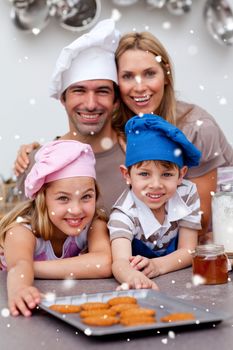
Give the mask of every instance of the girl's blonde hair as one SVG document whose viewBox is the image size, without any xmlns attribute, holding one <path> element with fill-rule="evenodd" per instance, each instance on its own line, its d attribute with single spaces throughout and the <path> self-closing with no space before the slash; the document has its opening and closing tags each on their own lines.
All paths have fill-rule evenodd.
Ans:
<svg viewBox="0 0 233 350">
<path fill-rule="evenodd" d="M 35 200 L 28 200 L 24 202 L 19 204 L 12 210 L 3 217 L 0 222 L 0 246 L 4 247 L 3 246 L 5 238 L 6 232 L 13 228 L 17 224 L 26 224 L 30 225 L 33 233 L 36 237 L 40 237 L 46 240 L 51 239 L 54 229 L 53 225 L 49 218 L 48 211 L 46 205 L 45 195 L 47 184 L 44 184 L 40 190 L 37 194 Z M 107 221 L 107 216 L 103 210 L 96 208 L 95 214 L 93 218 L 98 218 L 104 221 Z M 99 189 L 95 180 L 96 202 L 99 196 Z"/>
<path fill-rule="evenodd" d="M 130 33 L 126 34 L 121 38 L 115 55 L 117 67 L 118 67 L 118 61 L 122 54 L 129 50 L 140 50 L 147 51 L 151 53 L 155 56 L 161 56 L 161 60 L 160 64 L 163 70 L 165 79 L 167 83 L 164 87 L 164 95 L 162 99 L 161 103 L 158 109 L 154 112 L 169 122 L 175 125 L 176 123 L 175 116 L 176 108 L 176 104 L 174 86 L 174 82 L 172 68 L 172 63 L 170 58 L 166 50 L 159 40 L 155 36 L 148 32 L 143 32 L 139 33 L 135 32 Z M 119 113 L 122 114 L 122 123 L 120 123 L 118 119 L 118 125 L 114 125 L 118 132 L 120 133 L 124 132 L 124 126 L 128 119 L 130 119 L 134 114 L 121 100 Z"/>
</svg>

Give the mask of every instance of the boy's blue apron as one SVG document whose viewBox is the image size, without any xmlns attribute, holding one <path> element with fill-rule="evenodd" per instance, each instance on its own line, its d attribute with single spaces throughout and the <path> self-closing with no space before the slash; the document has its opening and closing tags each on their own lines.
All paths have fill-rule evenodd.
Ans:
<svg viewBox="0 0 233 350">
<path fill-rule="evenodd" d="M 136 238 L 133 239 L 132 244 L 132 254 L 133 256 L 140 255 L 149 258 L 154 258 L 167 255 L 171 253 L 176 250 L 177 250 L 178 240 L 178 235 L 172 239 L 167 247 L 165 251 L 154 251 L 150 248 L 143 242 L 140 240 Z"/>
</svg>

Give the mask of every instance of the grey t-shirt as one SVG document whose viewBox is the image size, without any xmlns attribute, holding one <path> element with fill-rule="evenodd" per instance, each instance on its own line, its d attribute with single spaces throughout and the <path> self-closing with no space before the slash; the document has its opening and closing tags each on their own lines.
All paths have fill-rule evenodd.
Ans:
<svg viewBox="0 0 233 350">
<path fill-rule="evenodd" d="M 196 105 L 186 103 L 181 101 L 177 101 L 177 125 L 184 133 L 187 137 L 202 153 L 201 161 L 199 166 L 188 169 L 187 178 L 193 178 L 201 176 L 219 167 L 224 167 L 233 166 L 233 148 L 228 142 L 223 132 L 218 125 L 213 117 L 203 109 Z"/>
</svg>

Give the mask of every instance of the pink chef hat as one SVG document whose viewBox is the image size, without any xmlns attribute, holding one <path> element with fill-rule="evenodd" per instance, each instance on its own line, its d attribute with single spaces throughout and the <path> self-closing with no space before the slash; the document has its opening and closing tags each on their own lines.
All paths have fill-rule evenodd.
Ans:
<svg viewBox="0 0 233 350">
<path fill-rule="evenodd" d="M 57 141 L 49 142 L 39 149 L 35 156 L 35 163 L 25 180 L 25 196 L 31 199 L 34 199 L 36 194 L 41 188 L 43 184 L 60 179 L 78 176 L 84 176 L 96 178 L 95 165 L 95 157 L 91 147 L 89 144 L 85 144 L 77 141 L 65 140 L 59 140 Z"/>
</svg>

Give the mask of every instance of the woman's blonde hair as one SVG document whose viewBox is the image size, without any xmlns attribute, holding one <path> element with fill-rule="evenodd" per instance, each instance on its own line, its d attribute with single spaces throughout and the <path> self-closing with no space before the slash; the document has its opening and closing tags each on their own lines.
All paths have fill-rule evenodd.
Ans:
<svg viewBox="0 0 233 350">
<path fill-rule="evenodd" d="M 167 83 L 164 88 L 164 95 L 158 110 L 153 112 L 159 115 L 172 124 L 176 124 L 175 116 L 176 104 L 174 86 L 174 82 L 172 68 L 172 63 L 170 58 L 166 50 L 159 40 L 155 36 L 148 32 L 143 32 L 139 33 L 135 32 L 130 33 L 126 34 L 121 38 L 115 55 L 117 67 L 118 67 L 118 61 L 122 54 L 129 50 L 140 50 L 147 51 L 151 53 L 155 56 L 160 56 L 161 60 L 160 64 L 163 70 L 165 79 Z M 119 113 L 122 114 L 122 123 L 114 126 L 120 133 L 124 132 L 124 126 L 128 119 L 130 119 L 134 114 L 121 100 Z"/>
<path fill-rule="evenodd" d="M 26 224 L 30 225 L 33 233 L 36 237 L 40 237 L 46 240 L 50 240 L 53 234 L 54 230 L 53 225 L 49 218 L 48 211 L 46 205 L 45 193 L 46 193 L 47 184 L 44 184 L 40 190 L 37 194 L 35 200 L 28 200 L 24 202 L 19 204 L 12 210 L 3 217 L 0 222 L 0 246 L 4 247 L 3 246 L 5 238 L 6 232 L 13 228 L 17 224 Z M 104 221 L 107 221 L 107 217 L 104 211 L 96 208 L 95 214 L 93 218 L 98 218 Z M 99 190 L 95 180 L 96 202 L 99 196 Z"/>
</svg>

